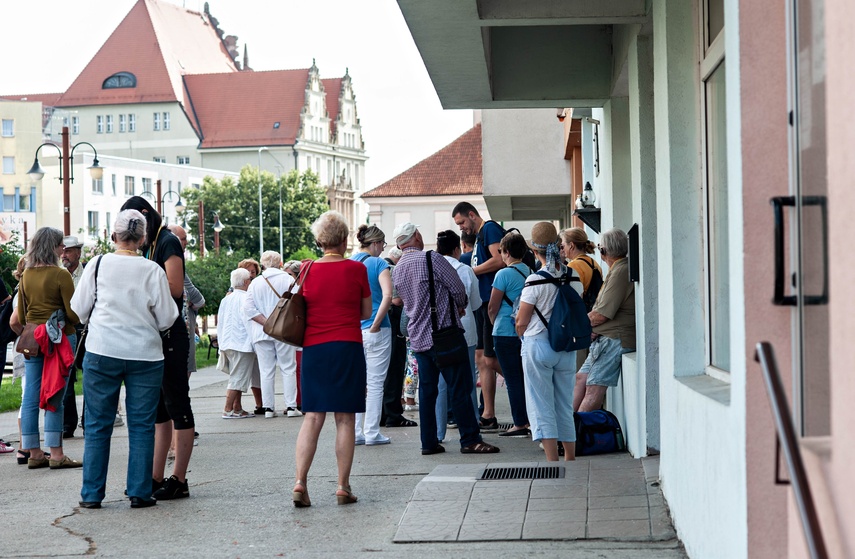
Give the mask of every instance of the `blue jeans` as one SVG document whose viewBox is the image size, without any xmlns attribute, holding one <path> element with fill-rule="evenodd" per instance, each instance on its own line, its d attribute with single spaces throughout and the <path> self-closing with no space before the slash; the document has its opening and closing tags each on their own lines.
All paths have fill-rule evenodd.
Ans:
<svg viewBox="0 0 855 559">
<path fill-rule="evenodd" d="M 526 336 L 522 344 L 522 358 L 526 383 L 528 387 L 526 393 L 533 440 L 554 439 L 565 442 L 572 442 L 576 440 L 575 426 L 573 416 L 573 393 L 575 385 L 575 352 L 556 352 L 550 346 L 547 332 L 532 336 Z"/>
<path fill-rule="evenodd" d="M 128 431 L 129 449 L 127 476 L 127 493 L 129 497 L 138 497 L 149 500 L 152 493 L 152 470 L 154 447 L 155 421 L 163 374 L 163 361 L 149 362 L 117 359 L 87 352 L 83 365 L 83 383 L 86 412 L 84 420 L 85 440 L 84 449 L 85 455 L 81 501 L 100 502 L 104 500 L 112 434 L 118 406 L 120 388 L 124 381 L 126 389 L 126 423 Z"/>
<path fill-rule="evenodd" d="M 427 450 L 435 449 L 439 441 L 437 434 L 436 402 L 438 394 L 438 383 L 440 375 L 444 378 L 450 391 L 450 402 L 458 424 L 461 447 L 481 442 L 480 429 L 471 408 L 471 394 L 474 388 L 470 364 L 466 362 L 440 369 L 435 362 L 435 353 L 432 349 L 424 352 L 415 352 L 419 373 L 419 405 L 421 448 Z"/>
<path fill-rule="evenodd" d="M 521 354 L 522 342 L 517 336 L 494 336 L 494 345 L 507 387 L 513 422 L 516 427 L 526 427 L 529 423 L 526 404 L 526 391 Z"/>
<path fill-rule="evenodd" d="M 437 436 L 439 441 L 443 441 L 447 432 L 448 418 L 448 408 L 449 402 L 447 384 L 441 375 L 438 382 L 438 394 L 436 406 Z M 473 381 L 472 396 L 473 411 L 476 421 L 479 419 L 478 406 L 477 391 L 475 387 L 476 377 L 475 354 L 476 346 L 473 345 L 468 348 Z"/>
<path fill-rule="evenodd" d="M 39 355 L 25 360 L 25 370 L 26 386 L 22 397 L 21 414 L 21 447 L 25 450 L 40 447 L 39 414 L 39 407 L 44 360 L 43 356 Z M 58 408 L 53 412 L 45 410 L 44 430 L 45 434 L 44 442 L 46 447 L 55 448 L 62 446 L 63 417 L 64 411 L 62 404 L 64 397 L 64 390 Z M 76 334 L 67 335 L 73 351 L 76 344 Z"/>
</svg>

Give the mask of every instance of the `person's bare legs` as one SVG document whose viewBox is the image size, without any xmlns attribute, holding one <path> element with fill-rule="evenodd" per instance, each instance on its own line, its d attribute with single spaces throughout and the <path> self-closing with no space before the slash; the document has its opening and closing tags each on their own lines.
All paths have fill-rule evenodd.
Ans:
<svg viewBox="0 0 855 559">
<path fill-rule="evenodd" d="M 605 398 L 606 392 L 608 387 L 597 385 L 587 385 L 584 397 L 579 407 L 578 411 L 583 412 L 588 412 L 601 409 Z"/>
<path fill-rule="evenodd" d="M 577 373 L 576 375 L 573 398 L 573 410 L 577 411 L 581 411 L 580 407 L 585 396 L 587 385 L 588 373 Z"/>
<path fill-rule="evenodd" d="M 541 441 L 546 457 L 546 461 L 551 462 L 556 462 L 559 458 L 557 444 L 557 439 L 553 438 L 543 438 Z"/>
<path fill-rule="evenodd" d="M 262 408 L 262 396 L 260 387 L 250 387 L 256 404 L 256 408 Z"/>
<path fill-rule="evenodd" d="M 571 442 L 563 441 L 562 443 L 564 450 L 565 457 L 565 461 L 575 461 L 575 442 Z"/>
<path fill-rule="evenodd" d="M 175 461 L 173 465 L 173 473 L 182 483 L 186 481 L 186 474 L 193 450 L 194 432 L 194 428 L 191 427 L 186 429 L 174 430 L 176 443 L 175 452 Z"/>
<path fill-rule="evenodd" d="M 484 356 L 482 351 L 482 355 L 481 362 L 478 366 L 482 392 L 484 403 L 484 411 L 482 415 L 485 419 L 491 419 L 495 417 L 495 398 L 497 381 L 496 374 L 501 374 L 501 370 L 497 358 Z M 477 349 L 476 351 L 476 362 L 477 360 Z"/>
<path fill-rule="evenodd" d="M 172 420 L 157 424 L 155 426 L 155 442 L 152 475 L 153 479 L 159 482 L 163 481 L 167 457 L 172 441 Z"/>
<path fill-rule="evenodd" d="M 338 469 L 338 484 L 345 487 L 350 487 L 349 475 L 351 471 L 354 453 L 355 441 L 353 435 L 355 427 L 355 414 L 351 413 L 337 413 L 334 414 L 336 426 L 336 440 L 335 447 Z"/>
<path fill-rule="evenodd" d="M 326 413 L 314 412 L 307 412 L 304 416 L 302 424 L 298 435 L 295 449 L 296 455 L 296 480 L 294 491 L 296 492 L 298 487 L 301 487 L 308 497 L 306 482 L 309 470 L 311 466 L 317 447 L 318 438 L 326 418 Z M 349 436 L 353 444 L 353 432 L 354 426 L 352 421 Z M 340 434 L 338 431 L 337 436 L 337 441 Z"/>
<path fill-rule="evenodd" d="M 225 413 L 235 411 L 235 404 L 237 401 L 238 412 L 240 409 L 240 397 L 241 393 L 239 390 L 235 390 L 227 389 L 226 400 L 224 410 Z"/>
</svg>

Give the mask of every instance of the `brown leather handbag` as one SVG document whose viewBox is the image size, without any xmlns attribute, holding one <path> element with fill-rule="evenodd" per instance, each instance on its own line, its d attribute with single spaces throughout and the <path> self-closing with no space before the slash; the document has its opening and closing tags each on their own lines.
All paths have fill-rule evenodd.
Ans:
<svg viewBox="0 0 855 559">
<path fill-rule="evenodd" d="M 309 261 L 301 272 L 296 285 L 296 290 L 287 292 L 282 295 L 273 310 L 267 318 L 263 328 L 264 333 L 275 339 L 302 348 L 306 325 L 306 307 L 305 300 L 301 292 L 303 284 L 313 261 Z M 278 294 L 274 289 L 274 293 Z"/>
<path fill-rule="evenodd" d="M 40 349 L 39 345 L 34 336 L 34 331 L 38 325 L 34 323 L 28 322 L 19 336 L 16 346 L 16 351 L 23 354 L 26 357 L 34 357 L 39 355 Z M 26 297 L 23 292 L 23 285 L 19 290 L 20 302 L 25 318 L 27 310 Z"/>
</svg>

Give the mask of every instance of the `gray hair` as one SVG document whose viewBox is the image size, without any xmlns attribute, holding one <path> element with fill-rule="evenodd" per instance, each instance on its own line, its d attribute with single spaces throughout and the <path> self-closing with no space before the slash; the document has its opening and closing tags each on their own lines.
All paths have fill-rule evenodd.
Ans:
<svg viewBox="0 0 855 559">
<path fill-rule="evenodd" d="M 626 256 L 628 252 L 628 240 L 625 232 L 618 228 L 613 228 L 602 234 L 600 244 L 606 251 L 606 255 L 613 258 L 621 258 Z"/>
<path fill-rule="evenodd" d="M 116 240 L 122 242 L 137 242 L 143 240 L 146 235 L 146 217 L 139 211 L 130 209 L 122 211 L 118 214 L 114 224 L 114 232 L 116 236 Z"/>
<path fill-rule="evenodd" d="M 51 227 L 43 227 L 37 230 L 31 241 L 27 254 L 26 267 L 31 268 L 41 266 L 59 266 L 60 260 L 56 253 L 56 249 L 62 244 L 63 238 L 63 233 L 58 229 Z"/>
<path fill-rule="evenodd" d="M 290 273 L 295 276 L 299 274 L 302 264 L 302 262 L 298 260 L 291 260 L 284 264 L 284 270 Z"/>
<path fill-rule="evenodd" d="M 348 239 L 350 232 L 348 223 L 342 214 L 336 211 L 330 211 L 323 213 L 312 225 L 311 230 L 316 239 L 317 244 L 323 249 L 337 247 Z"/>
<path fill-rule="evenodd" d="M 398 247 L 394 247 L 389 250 L 389 258 L 394 260 L 399 259 L 403 255 L 403 251 L 399 248 Z"/>
<path fill-rule="evenodd" d="M 264 268 L 277 268 L 281 265 L 282 261 L 282 257 L 278 252 L 274 251 L 265 251 L 262 255 L 260 260 L 261 264 Z"/>
<path fill-rule="evenodd" d="M 230 281 L 231 287 L 236 289 L 240 288 L 244 286 L 245 282 L 249 280 L 251 275 L 247 269 L 243 268 L 237 268 L 230 273 Z"/>
</svg>

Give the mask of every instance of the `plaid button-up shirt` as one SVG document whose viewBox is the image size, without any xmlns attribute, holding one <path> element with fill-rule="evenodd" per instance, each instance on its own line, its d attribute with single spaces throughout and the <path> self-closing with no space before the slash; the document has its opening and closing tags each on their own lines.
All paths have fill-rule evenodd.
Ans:
<svg viewBox="0 0 855 559">
<path fill-rule="evenodd" d="M 404 249 L 403 255 L 393 271 L 393 284 L 404 303 L 404 310 L 409 318 L 408 329 L 411 350 L 418 352 L 426 351 L 433 347 L 431 315 L 430 311 L 428 275 L 426 253 L 414 248 Z M 435 252 L 431 252 L 439 329 L 452 325 L 452 319 L 460 327 L 459 315 L 456 309 L 465 308 L 468 302 L 465 288 L 452 265 L 442 256 Z M 450 318 L 449 292 L 455 304 L 455 314 Z"/>
</svg>

